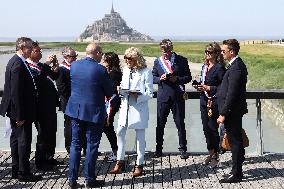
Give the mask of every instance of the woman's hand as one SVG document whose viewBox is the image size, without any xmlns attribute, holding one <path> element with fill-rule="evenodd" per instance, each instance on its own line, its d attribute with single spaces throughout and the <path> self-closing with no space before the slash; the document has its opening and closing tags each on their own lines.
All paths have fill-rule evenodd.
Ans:
<svg viewBox="0 0 284 189">
<path fill-rule="evenodd" d="M 130 91 L 129 96 L 133 97 L 137 99 L 138 98 L 138 94 L 135 92 L 131 92 Z"/>
</svg>

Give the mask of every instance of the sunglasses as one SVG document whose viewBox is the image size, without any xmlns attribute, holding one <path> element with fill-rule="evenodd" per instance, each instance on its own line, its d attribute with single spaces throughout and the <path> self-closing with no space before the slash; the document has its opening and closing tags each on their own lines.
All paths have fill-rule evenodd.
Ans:
<svg viewBox="0 0 284 189">
<path fill-rule="evenodd" d="M 215 52 L 213 51 L 205 50 L 205 54 L 209 54 L 211 55 Z"/>
<path fill-rule="evenodd" d="M 134 59 L 131 57 L 124 56 L 125 61 L 126 60 L 130 60 L 130 61 Z"/>
<path fill-rule="evenodd" d="M 74 55 L 73 56 L 71 55 L 67 55 L 68 57 L 73 58 L 77 58 L 78 54 Z"/>
</svg>

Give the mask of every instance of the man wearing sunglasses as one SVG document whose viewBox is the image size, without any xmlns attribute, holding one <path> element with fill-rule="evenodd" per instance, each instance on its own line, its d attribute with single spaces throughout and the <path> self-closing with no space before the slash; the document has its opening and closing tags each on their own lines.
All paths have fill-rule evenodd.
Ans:
<svg viewBox="0 0 284 189">
<path fill-rule="evenodd" d="M 220 116 L 217 120 L 218 124 L 223 123 L 225 128 L 231 148 L 232 156 L 232 168 L 231 175 L 219 181 L 222 183 L 233 183 L 240 182 L 243 177 L 242 169 L 242 165 L 245 159 L 245 151 L 243 146 L 242 133 L 242 118 L 244 114 L 248 112 L 245 94 L 246 94 L 246 90 L 247 76 L 248 74 L 246 66 L 242 60 L 238 55 L 240 47 L 239 42 L 235 39 L 229 39 L 223 41 L 223 45 L 221 51 L 225 60 L 229 61 L 228 68 L 224 76 L 220 87 L 217 93 L 218 108 Z"/>
<path fill-rule="evenodd" d="M 153 72 L 153 83 L 158 84 L 157 107 L 157 116 L 156 139 L 156 148 L 155 157 L 161 157 L 162 155 L 164 130 L 170 110 L 172 111 L 175 123 L 178 130 L 179 142 L 179 150 L 181 153 L 181 159 L 188 159 L 187 149 L 187 145 L 185 125 L 184 121 L 185 115 L 185 101 L 187 98 L 187 94 L 185 91 L 185 84 L 190 82 L 192 78 L 187 59 L 173 52 L 173 44 L 169 39 L 165 39 L 160 42 L 160 48 L 162 52 L 162 56 L 156 59 L 154 63 Z"/>
<path fill-rule="evenodd" d="M 69 98 L 71 94 L 71 89 L 70 70 L 71 64 L 77 59 L 77 55 L 74 49 L 68 46 L 67 46 L 63 48 L 62 54 L 64 59 L 62 63 L 59 66 L 59 74 L 57 80 L 56 78 L 56 83 L 58 91 L 61 104 L 61 110 L 65 113 L 66 106 Z M 68 153 L 70 152 L 71 138 L 71 123 L 70 118 L 66 115 L 64 113 L 64 131 L 65 143 L 65 147 Z"/>
</svg>

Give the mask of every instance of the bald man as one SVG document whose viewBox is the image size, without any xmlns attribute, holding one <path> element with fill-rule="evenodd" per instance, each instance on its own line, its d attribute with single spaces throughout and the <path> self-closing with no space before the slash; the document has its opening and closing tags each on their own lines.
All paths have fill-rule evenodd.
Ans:
<svg viewBox="0 0 284 189">
<path fill-rule="evenodd" d="M 102 49 L 97 43 L 92 43 L 87 46 L 86 50 L 87 58 L 73 62 L 70 70 L 71 82 L 71 94 L 65 112 L 71 119 L 72 131 L 72 140 L 70 150 L 69 175 L 69 186 L 76 189 L 78 176 L 79 166 L 82 144 L 82 134 L 86 136 L 87 140 L 87 146 L 85 163 L 84 168 L 84 173 L 87 187 L 100 187 L 104 185 L 104 182 L 96 180 L 95 169 L 99 145 L 103 130 L 105 117 L 106 117 L 105 102 L 105 96 L 110 97 L 113 93 L 110 79 L 106 69 L 101 65 L 99 63 L 102 57 Z"/>
</svg>

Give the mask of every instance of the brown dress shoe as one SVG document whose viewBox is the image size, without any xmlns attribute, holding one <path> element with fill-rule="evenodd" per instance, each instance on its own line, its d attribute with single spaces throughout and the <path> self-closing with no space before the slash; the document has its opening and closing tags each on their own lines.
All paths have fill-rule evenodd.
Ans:
<svg viewBox="0 0 284 189">
<path fill-rule="evenodd" d="M 123 172 L 121 171 L 125 171 L 125 164 L 123 160 L 118 160 L 116 163 L 115 167 L 108 173 L 113 174 L 117 174 Z"/>
<path fill-rule="evenodd" d="M 142 175 L 143 171 L 143 166 L 141 165 L 136 165 L 133 172 L 133 177 L 137 177 Z"/>
</svg>

